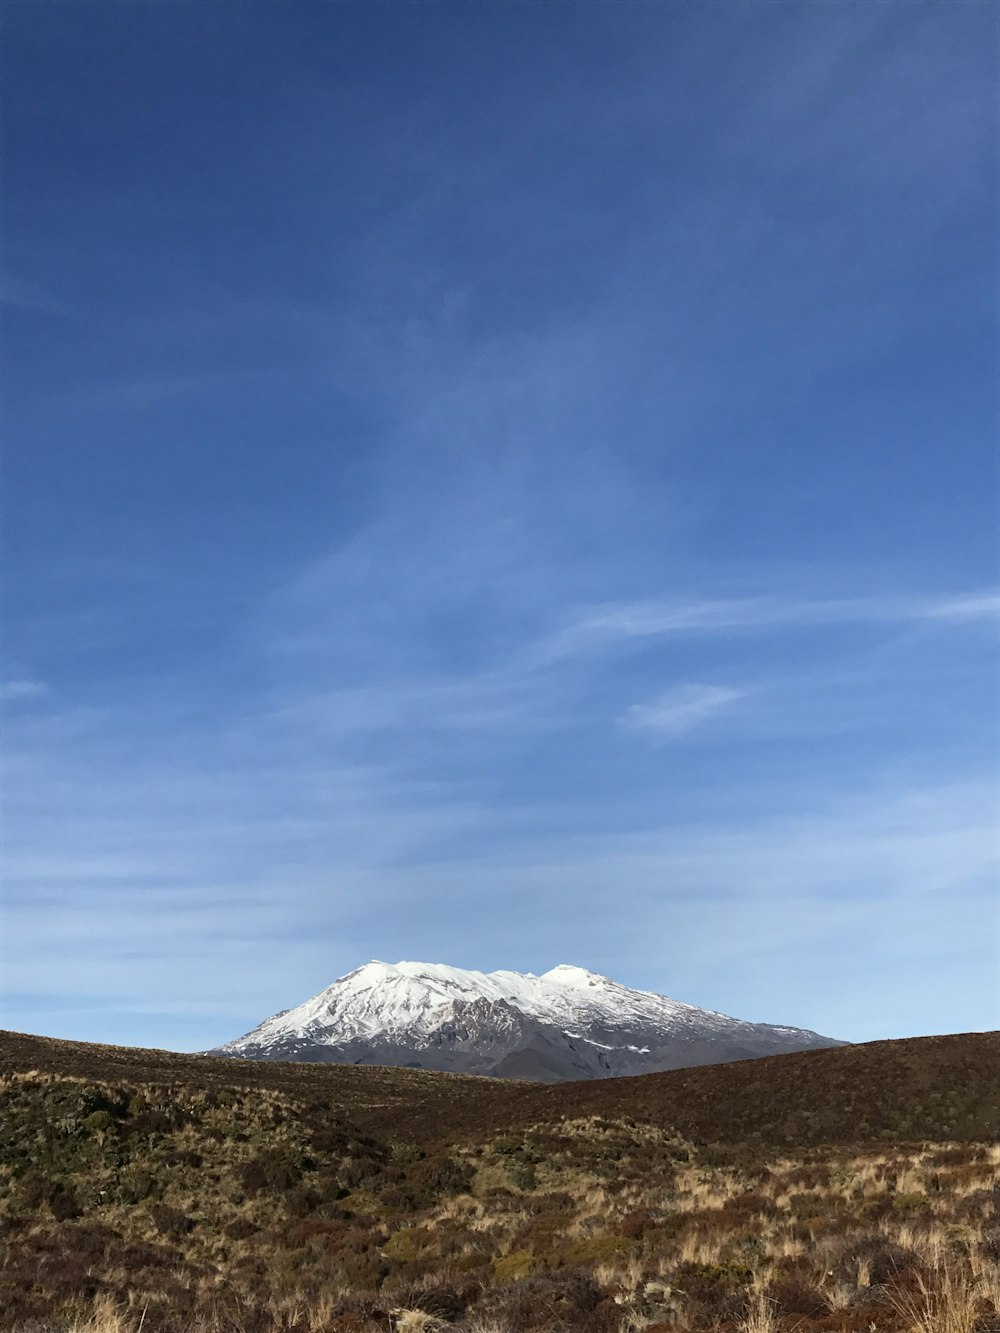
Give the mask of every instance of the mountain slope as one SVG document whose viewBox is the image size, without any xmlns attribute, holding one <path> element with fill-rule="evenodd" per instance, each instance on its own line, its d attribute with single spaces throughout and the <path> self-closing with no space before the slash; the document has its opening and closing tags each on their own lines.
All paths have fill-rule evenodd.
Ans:
<svg viewBox="0 0 1000 1333">
<path fill-rule="evenodd" d="M 373 961 L 343 976 L 325 990 L 296 1007 L 271 1016 L 251 1032 L 209 1053 L 246 1059 L 311 1061 L 412 1067 L 552 1082 L 638 1074 L 838 1045 L 837 1041 L 803 1029 L 747 1022 L 645 991 L 634 990 L 581 968 L 562 964 L 539 976 L 508 971 L 486 973 L 438 964 L 403 962 L 394 965 Z"/>
</svg>

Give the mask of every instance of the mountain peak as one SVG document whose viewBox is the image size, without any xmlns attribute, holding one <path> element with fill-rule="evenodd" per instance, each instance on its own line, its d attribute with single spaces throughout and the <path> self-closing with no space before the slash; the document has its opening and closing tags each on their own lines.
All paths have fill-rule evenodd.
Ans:
<svg viewBox="0 0 1000 1333">
<path fill-rule="evenodd" d="M 835 1043 L 812 1032 L 747 1022 L 685 1004 L 653 992 L 634 990 L 577 965 L 560 963 L 541 976 L 502 969 L 490 973 L 443 964 L 403 960 L 395 964 L 372 959 L 296 1007 L 274 1015 L 245 1036 L 218 1048 L 217 1054 L 256 1059 L 315 1060 L 410 1066 L 550 1080 L 603 1077 L 723 1061 Z"/>
<path fill-rule="evenodd" d="M 550 981 L 569 986 L 582 986 L 615 985 L 610 979 L 603 975 L 594 973 L 578 966 L 562 963 L 543 973 L 540 979 L 544 981 Z"/>
</svg>

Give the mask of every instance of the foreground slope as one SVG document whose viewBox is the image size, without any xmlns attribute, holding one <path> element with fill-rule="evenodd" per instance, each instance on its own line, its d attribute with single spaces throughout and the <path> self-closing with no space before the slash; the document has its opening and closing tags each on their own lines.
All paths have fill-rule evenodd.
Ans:
<svg viewBox="0 0 1000 1333">
<path fill-rule="evenodd" d="M 488 973 L 436 963 L 373 961 L 337 979 L 331 986 L 296 1007 L 271 1016 L 251 1032 L 218 1048 L 213 1054 L 261 1060 L 292 1060 L 413 1067 L 551 1082 L 638 1074 L 843 1044 L 808 1030 L 746 1021 L 626 986 L 581 968 L 562 964 L 539 976 L 509 971 Z"/>
<path fill-rule="evenodd" d="M 0 1328 L 19 1333 L 228 1333 L 484 1333 L 750 1333 L 922 1333 L 950 1329 L 994 1333 L 1000 1324 L 1000 1034 L 973 1034 L 848 1047 L 623 1079 L 544 1085 L 400 1069 L 237 1061 L 71 1043 L 0 1032 Z"/>
<path fill-rule="evenodd" d="M 92 1333 L 189 1333 L 370 1333 L 387 1328 L 525 1333 L 614 1333 L 744 1328 L 758 1301 L 774 1332 L 904 1333 L 946 1326 L 943 1300 L 964 1291 L 966 1329 L 990 1333 L 999 1314 L 990 1277 L 1000 1256 L 998 1033 L 845 1047 L 636 1078 L 544 1086 L 410 1070 L 243 1062 L 64 1042 L 0 1033 L 0 1224 L 6 1239 L 1 1282 L 5 1329 L 69 1333 L 93 1317 Z M 906 1299 L 933 1305 L 923 1325 L 900 1316 Z"/>
</svg>

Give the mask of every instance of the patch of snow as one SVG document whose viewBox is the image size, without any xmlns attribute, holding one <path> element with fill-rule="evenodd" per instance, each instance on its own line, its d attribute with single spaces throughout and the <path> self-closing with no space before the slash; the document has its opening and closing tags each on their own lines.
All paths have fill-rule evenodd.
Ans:
<svg viewBox="0 0 1000 1333">
<path fill-rule="evenodd" d="M 505 970 L 488 973 L 441 964 L 404 961 L 394 964 L 374 960 L 338 978 L 331 986 L 300 1005 L 270 1017 L 250 1034 L 220 1048 L 236 1054 L 247 1045 L 266 1048 L 292 1039 L 329 1044 L 376 1038 L 423 1042 L 456 1014 L 456 1005 L 475 1001 L 504 1002 L 530 1017 L 559 1028 L 603 1049 L 626 1049 L 647 1054 L 649 1046 L 607 1044 L 585 1034 L 589 1030 L 605 1038 L 617 1029 L 629 1034 L 649 1030 L 668 1036 L 691 1029 L 724 1031 L 750 1026 L 724 1015 L 703 1010 L 655 993 L 632 989 L 582 968 L 562 963 L 540 976 Z"/>
</svg>

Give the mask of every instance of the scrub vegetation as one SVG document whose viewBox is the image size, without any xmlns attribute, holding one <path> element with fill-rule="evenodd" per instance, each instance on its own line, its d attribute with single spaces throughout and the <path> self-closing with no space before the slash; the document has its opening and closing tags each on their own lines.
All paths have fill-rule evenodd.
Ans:
<svg viewBox="0 0 1000 1333">
<path fill-rule="evenodd" d="M 1000 1037 L 986 1034 L 850 1047 L 639 1078 L 549 1087 L 401 1070 L 256 1064 L 62 1043 L 4 1034 L 0 1059 L 0 1328 L 25 1333 L 441 1333 L 695 1333 L 699 1330 L 764 1333 L 1000 1333 Z"/>
</svg>

